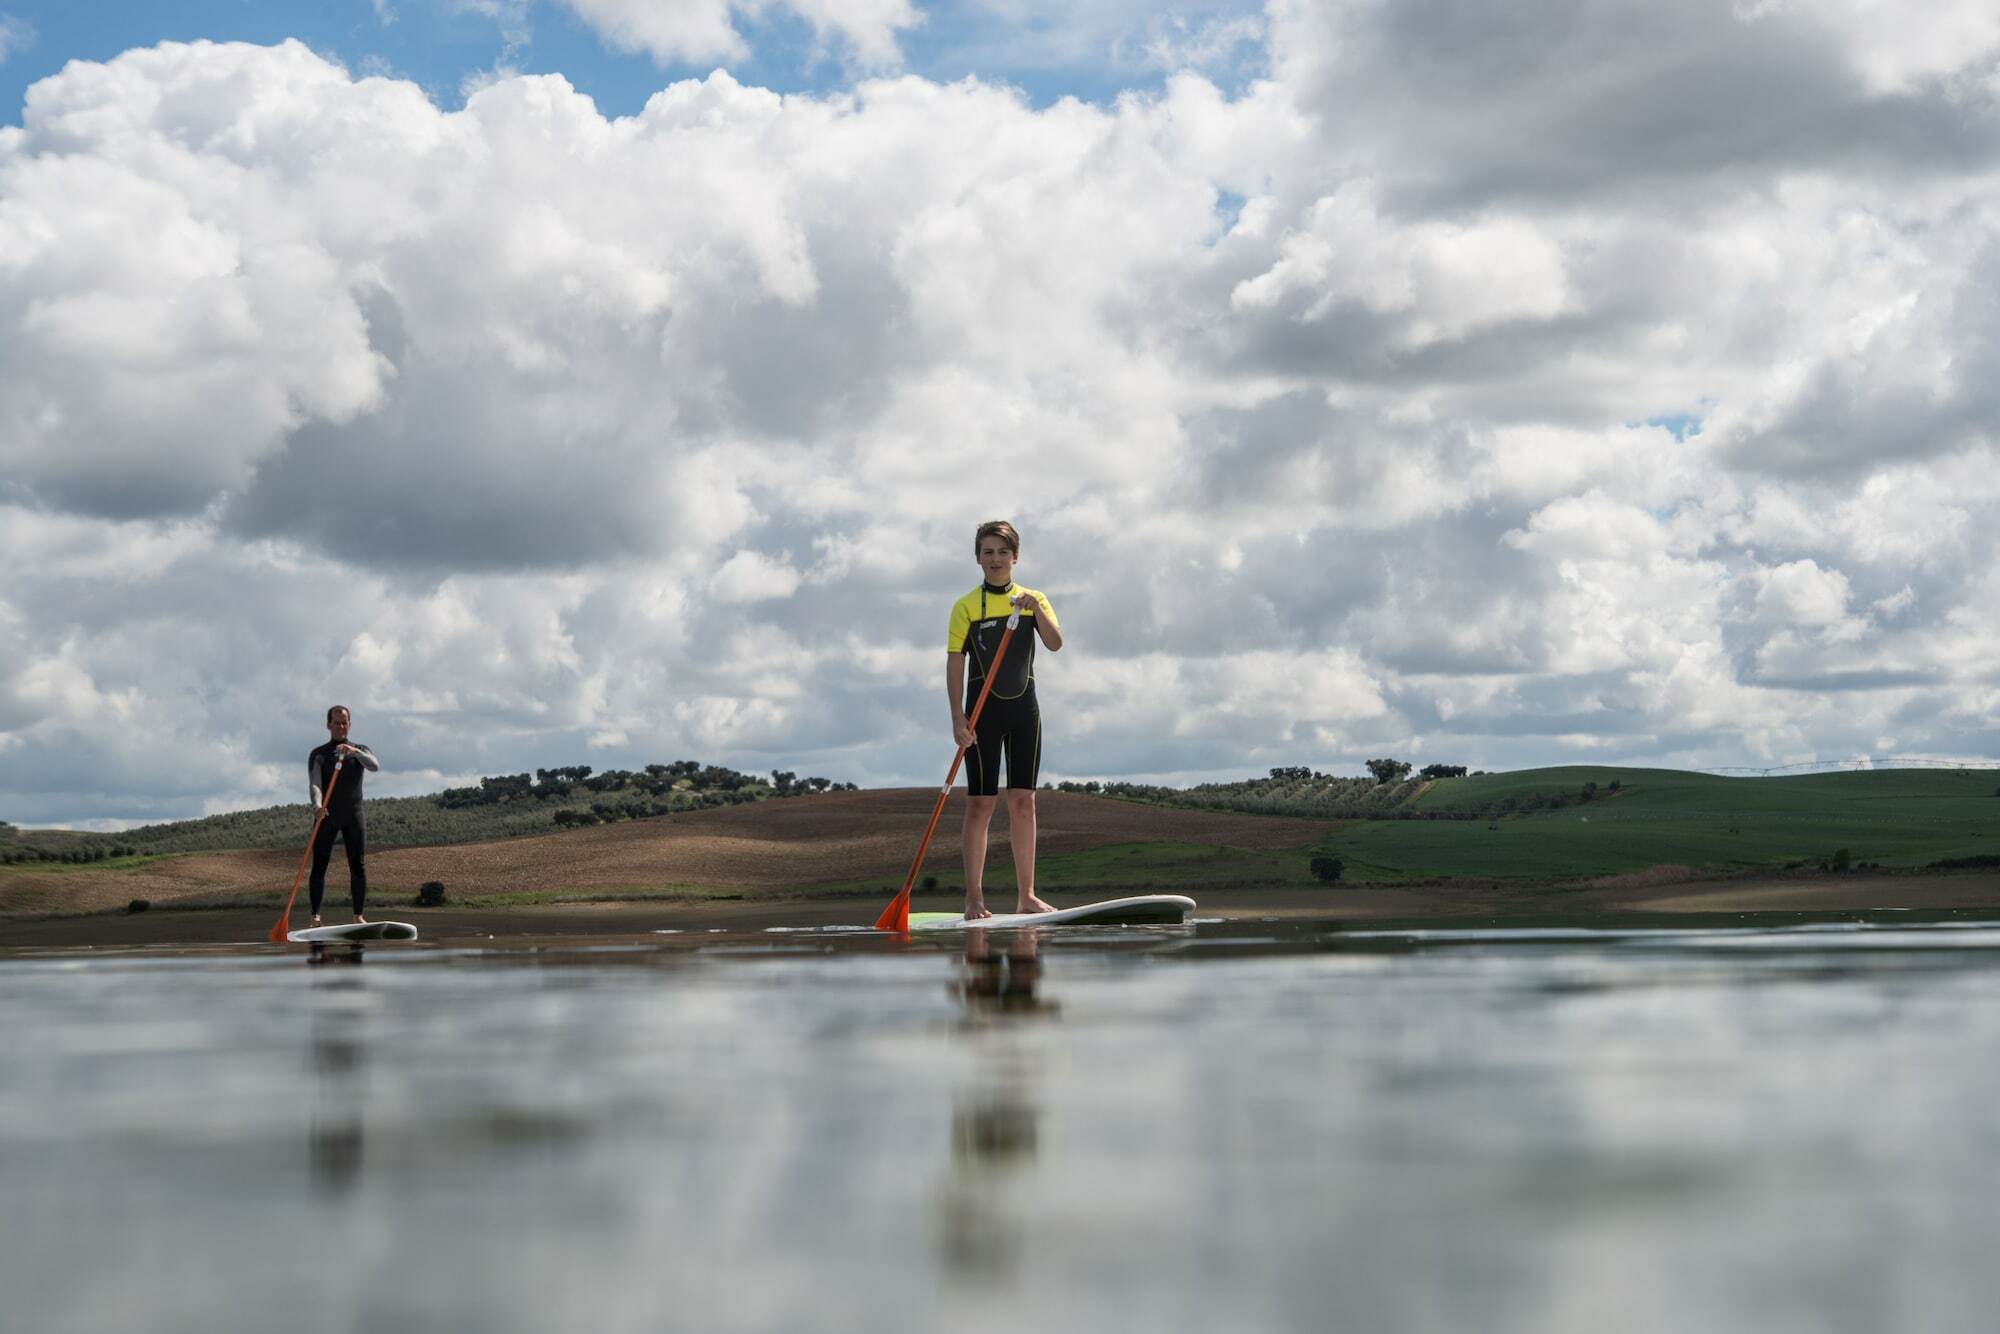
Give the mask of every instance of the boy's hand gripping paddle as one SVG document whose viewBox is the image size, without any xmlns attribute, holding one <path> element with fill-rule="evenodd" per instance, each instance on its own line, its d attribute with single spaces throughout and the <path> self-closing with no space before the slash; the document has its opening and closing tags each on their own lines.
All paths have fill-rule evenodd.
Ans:
<svg viewBox="0 0 2000 1334">
<path fill-rule="evenodd" d="M 900 891 L 874 922 L 876 930 L 906 934 L 909 930 L 909 905 L 912 889 L 965 755 L 967 747 L 960 746 L 957 750 L 912 864 Z M 974 729 L 995 681 L 1012 637 L 1020 622 L 1021 610 L 1017 604 L 1009 617 L 973 709 L 968 717 L 968 730 Z"/>
</svg>

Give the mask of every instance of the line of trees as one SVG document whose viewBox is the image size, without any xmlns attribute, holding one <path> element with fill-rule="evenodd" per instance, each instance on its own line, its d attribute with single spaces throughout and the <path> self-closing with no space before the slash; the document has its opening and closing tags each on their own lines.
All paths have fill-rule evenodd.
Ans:
<svg viewBox="0 0 2000 1334">
<path fill-rule="evenodd" d="M 1340 776 L 1305 766 L 1271 767 L 1266 777 L 1227 783 L 1205 783 L 1183 788 L 1098 780 L 1065 781 L 1055 784 L 1055 790 L 1086 793 L 1167 806 L 1328 819 L 1485 820 L 1503 813 L 1540 809 L 1556 802 L 1587 801 L 1596 795 L 1594 783 L 1574 798 L 1555 794 L 1517 796 L 1475 806 L 1458 804 L 1436 809 L 1414 806 L 1413 799 L 1433 781 L 1469 776 L 1466 765 L 1429 764 L 1412 777 L 1412 763 L 1387 757 L 1365 761 L 1366 776 Z"/>
<path fill-rule="evenodd" d="M 0 864 L 54 863 L 61 864 L 79 864 L 137 855 L 138 849 L 121 844 L 109 845 L 99 843 L 90 846 L 61 849 L 52 849 L 35 846 L 12 847 L 0 851 Z"/>
<path fill-rule="evenodd" d="M 1457 810 L 1441 811 L 1422 810 L 1408 803 L 1425 786 L 1424 780 L 1409 778 L 1410 763 L 1384 759 L 1370 762 L 1368 776 L 1340 776 L 1304 766 L 1281 766 L 1270 769 L 1267 777 L 1228 783 L 1208 783 L 1179 788 L 1121 782 L 1067 781 L 1056 784 L 1056 790 L 1081 792 L 1168 806 L 1329 819 L 1467 819 L 1476 817 Z"/>
<path fill-rule="evenodd" d="M 568 799 L 578 790 L 594 794 L 625 792 L 657 797 L 680 793 L 734 792 L 763 787 L 770 796 L 789 797 L 833 790 L 856 790 L 856 784 L 842 784 L 823 777 L 799 778 L 795 772 L 773 769 L 767 781 L 729 768 L 685 760 L 667 764 L 651 764 L 638 771 L 622 770 L 594 771 L 590 765 L 535 769 L 532 777 L 527 773 L 480 778 L 478 785 L 446 789 L 435 798 L 445 809 L 460 809 L 528 800 L 544 802 Z"/>
</svg>

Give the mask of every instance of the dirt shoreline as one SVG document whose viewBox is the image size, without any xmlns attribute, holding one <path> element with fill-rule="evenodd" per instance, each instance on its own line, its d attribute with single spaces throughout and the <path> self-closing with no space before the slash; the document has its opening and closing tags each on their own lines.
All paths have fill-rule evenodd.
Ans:
<svg viewBox="0 0 2000 1334">
<path fill-rule="evenodd" d="M 830 794 L 517 839 L 370 853 L 372 917 L 415 922 L 426 941 L 476 944 L 544 938 L 663 939 L 657 932 L 760 932 L 778 926 L 867 925 L 907 871 L 912 832 L 928 817 L 936 795 L 918 788 Z M 1350 927 L 1503 923 L 1588 925 L 1646 921 L 1759 920 L 1897 912 L 2000 917 L 2000 871 L 1721 874 L 1672 865 L 1572 882 L 1478 881 L 1317 885 L 1301 881 L 1304 854 L 1331 826 L 1321 821 L 1151 807 L 1081 794 L 1040 793 L 1040 848 L 1053 858 L 1105 848 L 1169 844 L 1203 850 L 1158 879 L 1094 882 L 1046 863 L 1042 894 L 1061 906 L 1156 891 L 1197 898 L 1199 917 L 1228 920 L 1293 919 Z M 128 869 L 11 870 L 0 878 L 0 949 L 251 944 L 263 941 L 297 869 L 297 852 L 240 850 L 183 855 Z M 920 909 L 956 911 L 957 827 L 950 820 L 924 865 L 943 881 L 944 891 L 920 897 Z M 444 881 L 455 904 L 434 910 L 411 907 L 418 885 L 432 877 Z M 346 921 L 345 868 L 336 868 L 328 891 L 329 922 Z M 1000 866 L 1008 859 L 1005 829 L 998 829 L 989 855 Z M 124 911 L 135 898 L 150 901 L 148 912 Z M 1289 861 L 1291 880 L 1265 877 Z M 292 922 L 305 923 L 303 900 Z"/>
<path fill-rule="evenodd" d="M 1662 884 L 1518 884 L 1232 888 L 1197 892 L 1197 919 L 1318 921 L 1346 929 L 1494 925 L 1674 926 L 1778 924 L 1802 920 L 2000 919 L 2000 873 L 1970 873 L 1795 877 L 1743 877 Z M 877 895 L 578 902 L 551 905 L 421 909 L 385 902 L 371 916 L 416 923 L 426 942 L 490 946 L 548 938 L 657 939 L 660 932 L 761 932 L 770 928 L 868 924 L 885 900 Z M 274 916 L 272 907 L 178 908 L 168 905 L 140 913 L 0 917 L 0 950 L 244 944 L 262 942 Z M 1066 893 L 1057 886 L 1046 892 L 1059 905 L 1116 895 L 1108 892 Z M 919 910 L 951 910 L 961 905 L 953 897 L 918 896 Z M 328 921 L 347 921 L 343 906 Z"/>
</svg>

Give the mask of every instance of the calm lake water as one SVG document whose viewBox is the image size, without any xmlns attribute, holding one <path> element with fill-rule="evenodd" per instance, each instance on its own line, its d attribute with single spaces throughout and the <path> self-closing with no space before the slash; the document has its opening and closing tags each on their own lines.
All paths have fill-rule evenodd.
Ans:
<svg viewBox="0 0 2000 1334">
<path fill-rule="evenodd" d="M 48 952 L 0 958 L 7 1058 L 0 1062 L 0 1323 L 17 1330 L 1114 1330 L 1931 1331 L 1992 1328 L 2000 1287 L 2000 924 L 1627 933 L 1545 931 L 1336 934 L 1320 927 L 1235 922 L 993 937 L 988 958 L 967 960 L 957 940 L 814 932 L 661 936 L 620 948 L 462 951 L 396 945 L 334 951 Z"/>
</svg>

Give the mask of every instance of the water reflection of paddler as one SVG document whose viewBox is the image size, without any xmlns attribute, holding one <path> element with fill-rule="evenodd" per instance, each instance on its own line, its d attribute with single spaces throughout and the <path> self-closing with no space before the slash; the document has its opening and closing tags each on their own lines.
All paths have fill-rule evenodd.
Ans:
<svg viewBox="0 0 2000 1334">
<path fill-rule="evenodd" d="M 309 1154 L 313 1187 L 331 1196 L 347 1195 L 359 1181 L 364 1147 L 363 1115 L 364 1049 L 349 1015 L 326 1016 L 323 1003 L 314 1004 L 309 1025 L 314 1086 L 309 1125 Z M 361 945 L 331 948 L 315 941 L 306 956 L 309 967 L 349 966 L 323 976 L 316 985 L 331 991 L 359 991 L 363 984 L 361 976 L 349 970 L 363 962 Z"/>
<path fill-rule="evenodd" d="M 1038 954 L 1040 932 L 1033 928 L 1008 931 L 966 930 L 961 972 L 949 990 L 965 1007 L 968 1017 L 1000 1015 L 1032 1015 L 1052 1017 L 1060 1013 L 1060 1006 L 1041 997 L 1042 966 Z M 996 935 L 1006 936 L 1004 951 L 995 952 L 991 938 Z"/>
<path fill-rule="evenodd" d="M 1061 1008 L 1042 997 L 1038 931 L 1026 929 L 1011 931 L 967 930 L 959 973 L 949 991 L 964 1009 L 966 1030 L 980 1035 L 981 1054 L 972 1083 L 955 1094 L 952 1107 L 950 1172 L 942 1184 L 937 1242 L 943 1271 L 955 1279 L 987 1285 L 1012 1281 L 1023 1265 L 1029 1228 L 1027 1191 L 1040 1144 L 1042 1049 L 1038 1041 L 1015 1041 L 1039 1030 L 1017 1026 L 1022 1018 L 1055 1019 Z"/>
</svg>

